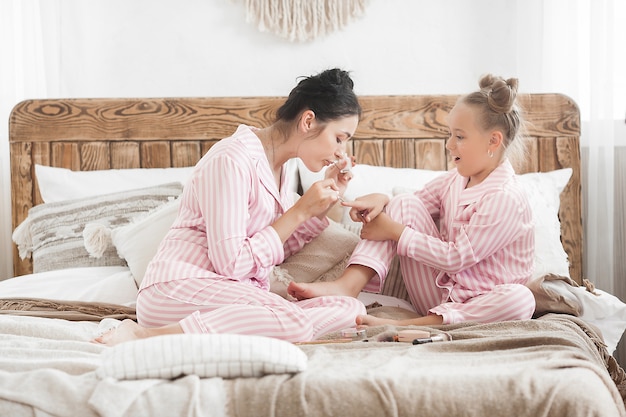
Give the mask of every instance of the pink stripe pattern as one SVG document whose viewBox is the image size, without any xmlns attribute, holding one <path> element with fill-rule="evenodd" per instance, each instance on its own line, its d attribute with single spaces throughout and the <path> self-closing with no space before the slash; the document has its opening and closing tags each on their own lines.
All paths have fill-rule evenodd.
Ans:
<svg viewBox="0 0 626 417">
<path fill-rule="evenodd" d="M 371 291 L 380 291 L 393 255 L 399 255 L 402 274 L 413 305 L 423 315 L 430 313 L 442 315 L 445 324 L 467 321 L 488 322 L 531 318 L 536 303 L 531 292 L 525 285 L 532 273 L 534 246 L 532 213 L 525 194 L 518 184 L 511 163 L 507 159 L 479 185 L 466 189 L 467 178 L 461 176 L 454 170 L 431 181 L 424 189 L 412 194 L 404 194 L 393 198 L 385 210 L 391 217 L 407 226 L 398 242 L 384 242 L 362 241 L 354 251 L 349 263 L 367 265 L 378 273 L 365 288 Z"/>
<path fill-rule="evenodd" d="M 268 336 L 291 341 L 311 340 L 329 332 L 355 325 L 356 316 L 365 312 L 363 304 L 352 297 L 323 297 L 312 300 L 293 302 L 269 292 L 269 275 L 273 267 L 300 249 L 328 226 L 328 220 L 312 218 L 301 224 L 284 245 L 271 225 L 294 204 L 287 177 L 283 172 L 280 187 L 276 184 L 263 147 L 253 128 L 241 124 L 233 136 L 220 140 L 197 164 L 183 191 L 179 214 L 148 267 L 141 286 L 137 304 L 137 314 L 140 325 L 159 326 L 179 322 L 186 333 L 232 333 Z"/>
</svg>

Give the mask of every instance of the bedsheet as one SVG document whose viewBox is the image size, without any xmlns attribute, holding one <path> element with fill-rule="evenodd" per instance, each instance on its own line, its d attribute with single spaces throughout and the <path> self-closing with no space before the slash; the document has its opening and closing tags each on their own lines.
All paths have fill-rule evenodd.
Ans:
<svg viewBox="0 0 626 417">
<path fill-rule="evenodd" d="M 257 378 L 203 378 L 189 374 L 173 380 L 151 379 L 118 381 L 111 378 L 98 379 L 96 373 L 105 347 L 89 341 L 104 323 L 6 315 L 0 317 L 0 352 L 0 415 L 107 416 L 211 415 L 216 416 L 327 416 L 338 415 L 381 416 L 505 416 L 626 416 L 624 405 L 625 383 L 623 371 L 606 351 L 600 338 L 578 318 L 565 315 L 549 314 L 535 320 L 489 324 L 467 324 L 420 328 L 436 333 L 446 332 L 452 341 L 414 346 L 408 343 L 378 341 L 377 336 L 389 334 L 400 329 L 386 326 L 368 328 L 368 341 L 332 343 L 335 335 L 328 335 L 324 343 L 299 346 L 308 356 L 308 368 L 301 373 L 268 375 Z"/>
</svg>

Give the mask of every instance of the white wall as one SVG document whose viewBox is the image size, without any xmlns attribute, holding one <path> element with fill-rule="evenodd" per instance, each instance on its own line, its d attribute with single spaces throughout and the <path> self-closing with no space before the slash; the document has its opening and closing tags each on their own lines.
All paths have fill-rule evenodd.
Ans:
<svg viewBox="0 0 626 417">
<path fill-rule="evenodd" d="M 311 42 L 294 44 L 273 34 L 259 32 L 253 23 L 247 23 L 243 0 L 176 0 L 99 1 L 65 0 L 56 27 L 49 28 L 50 35 L 46 50 L 54 50 L 60 41 L 61 49 L 54 67 L 49 68 L 49 96 L 86 97 L 129 96 L 206 96 L 283 95 L 288 93 L 298 76 L 311 74 L 332 66 L 339 66 L 352 71 L 359 94 L 459 93 L 474 89 L 480 75 L 487 72 L 520 77 L 522 90 L 536 92 L 544 89 L 537 74 L 524 74 L 535 71 L 535 66 L 522 64 L 526 61 L 520 51 L 518 28 L 506 17 L 515 12 L 515 2 L 481 0 L 467 1 L 371 0 L 364 16 L 341 31 Z M 533 5 L 524 1 L 521 13 L 532 16 Z M 530 20 L 520 31 L 529 34 Z"/>
</svg>

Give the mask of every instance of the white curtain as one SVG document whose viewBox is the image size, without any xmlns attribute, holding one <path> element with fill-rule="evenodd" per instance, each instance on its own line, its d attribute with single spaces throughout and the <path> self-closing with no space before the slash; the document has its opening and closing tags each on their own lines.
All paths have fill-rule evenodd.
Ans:
<svg viewBox="0 0 626 417">
<path fill-rule="evenodd" d="M 7 118 L 13 106 L 26 97 L 46 97 L 45 65 L 40 7 L 40 2 L 35 0 L 5 0 L 0 3 L 0 28 L 2 35 L 0 39 L 0 51 L 2 51 L 0 62 L 0 80 L 2 88 L 0 94 L 0 113 Z M 10 201 L 10 167 L 8 137 L 8 120 L 4 118 L 0 132 L 0 190 L 2 198 L 0 200 L 0 279 L 12 276 L 11 210 Z"/>
</svg>

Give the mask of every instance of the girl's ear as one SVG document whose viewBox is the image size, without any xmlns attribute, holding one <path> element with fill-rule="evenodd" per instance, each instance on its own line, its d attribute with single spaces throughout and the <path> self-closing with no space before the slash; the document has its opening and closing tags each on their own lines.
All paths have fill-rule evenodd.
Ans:
<svg viewBox="0 0 626 417">
<path fill-rule="evenodd" d="M 496 130 L 491 133 L 491 137 L 489 142 L 490 148 L 490 149 L 495 150 L 499 148 L 502 145 L 503 141 L 503 135 L 501 131 Z"/>
</svg>

